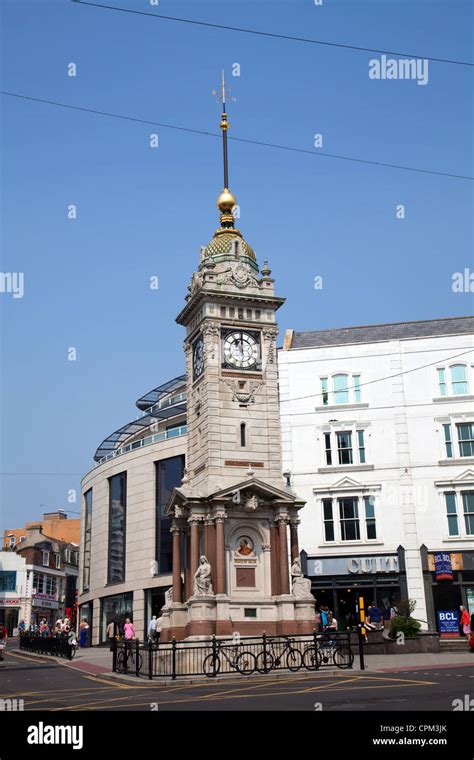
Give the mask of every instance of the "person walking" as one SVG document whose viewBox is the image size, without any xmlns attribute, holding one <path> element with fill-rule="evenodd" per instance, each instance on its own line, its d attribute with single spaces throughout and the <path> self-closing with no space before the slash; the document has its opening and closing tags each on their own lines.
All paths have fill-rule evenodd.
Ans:
<svg viewBox="0 0 474 760">
<path fill-rule="evenodd" d="M 79 631 L 79 644 L 80 648 L 84 648 L 87 646 L 87 642 L 89 626 L 86 620 L 87 619 L 83 619 L 80 624 Z"/>
<path fill-rule="evenodd" d="M 149 623 L 148 630 L 148 643 L 150 644 L 154 642 L 156 633 L 157 616 L 153 614 L 152 618 Z"/>
<path fill-rule="evenodd" d="M 114 644 L 114 640 L 116 635 L 116 625 L 114 621 L 110 621 L 107 627 L 106 634 L 107 632 L 107 636 L 109 643 L 110 651 L 113 651 Z"/>
<path fill-rule="evenodd" d="M 465 607 L 461 605 L 460 608 L 461 615 L 460 618 L 460 633 L 464 636 L 468 636 L 471 630 L 470 620 L 468 611 Z"/>
<path fill-rule="evenodd" d="M 470 621 L 470 626 L 469 645 L 469 649 L 471 653 L 474 653 L 474 612 L 471 616 Z"/>
</svg>

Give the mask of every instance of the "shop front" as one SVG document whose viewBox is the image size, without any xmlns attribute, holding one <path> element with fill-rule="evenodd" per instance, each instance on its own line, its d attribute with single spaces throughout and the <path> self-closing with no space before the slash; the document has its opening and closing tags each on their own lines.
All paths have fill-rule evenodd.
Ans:
<svg viewBox="0 0 474 760">
<path fill-rule="evenodd" d="M 442 638 L 456 638 L 461 636 L 459 622 L 461 605 L 467 609 L 470 616 L 474 614 L 474 551 L 456 552 L 447 552 L 446 550 L 432 551 L 423 546 L 421 550 L 429 622 L 431 627 L 436 629 Z"/>
<path fill-rule="evenodd" d="M 16 636 L 18 632 L 18 626 L 20 621 L 21 605 L 21 600 L 18 598 L 13 598 L 11 599 L 0 599 L 0 623 L 6 627 L 8 632 L 8 636 Z"/>
<path fill-rule="evenodd" d="M 110 622 L 116 623 L 119 627 L 121 633 L 123 633 L 123 627 L 126 619 L 129 618 L 133 621 L 133 592 L 127 592 L 129 593 L 119 594 L 102 598 L 101 601 L 99 643 L 107 643 L 107 627 Z"/>
<path fill-rule="evenodd" d="M 384 618 L 388 620 L 390 616 L 390 608 L 405 595 L 406 582 L 404 572 L 400 570 L 399 555 L 357 555 L 322 558 L 309 557 L 301 559 L 306 566 L 305 573 L 311 580 L 313 594 L 316 600 L 316 610 L 323 604 L 332 610 L 338 622 L 339 630 L 344 630 L 347 626 L 355 623 L 357 615 L 357 605 L 359 597 L 363 596 L 366 609 L 375 603 L 382 612 Z"/>
<path fill-rule="evenodd" d="M 53 627 L 58 617 L 59 604 L 54 595 L 51 595 L 38 593 L 38 594 L 33 595 L 32 600 L 31 623 L 39 625 L 42 620 L 46 620 L 49 626 Z"/>
</svg>

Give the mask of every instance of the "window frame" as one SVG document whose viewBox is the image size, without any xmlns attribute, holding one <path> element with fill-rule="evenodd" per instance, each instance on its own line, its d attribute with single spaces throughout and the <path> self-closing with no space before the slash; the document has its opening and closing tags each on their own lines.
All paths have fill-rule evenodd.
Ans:
<svg viewBox="0 0 474 760">
<path fill-rule="evenodd" d="M 451 398 L 460 398 L 469 396 L 471 387 L 470 366 L 468 363 L 458 362 L 445 365 L 440 365 L 436 367 L 437 379 L 437 396 L 444 399 Z M 464 371 L 464 380 L 453 380 L 453 369 L 462 367 Z M 465 382 L 466 387 L 466 391 L 459 393 L 454 391 L 455 386 Z"/>
<path fill-rule="evenodd" d="M 341 494 L 336 492 L 335 494 L 320 495 L 321 509 L 322 539 L 322 545 L 336 545 L 343 546 L 351 544 L 363 545 L 368 544 L 382 544 L 380 525 L 377 514 L 378 509 L 377 498 L 374 494 L 354 493 Z M 357 517 L 351 518 L 341 518 L 340 501 L 352 501 L 356 507 Z M 359 538 L 342 538 L 346 531 L 344 527 L 346 522 L 355 522 L 358 526 L 354 534 L 359 533 Z M 368 523 L 373 521 L 375 532 L 375 537 L 369 539 Z M 327 524 L 334 535 L 332 540 L 327 538 Z M 367 503 L 369 503 L 372 509 L 373 516 L 367 516 Z M 331 516 L 327 516 L 329 507 Z"/>
<path fill-rule="evenodd" d="M 337 407 L 346 406 L 358 406 L 363 404 L 361 385 L 361 375 L 360 371 L 352 372 L 345 370 L 341 370 L 328 374 L 319 376 L 319 395 L 321 398 L 321 402 L 320 406 L 333 406 Z M 336 379 L 345 378 L 345 385 L 336 389 Z M 338 394 L 346 394 L 343 400 L 338 400 Z"/>
<path fill-rule="evenodd" d="M 42 550 L 42 566 L 45 567 L 49 567 L 50 557 L 50 552 L 45 550 Z M 47 560 L 45 563 L 45 554 L 47 556 Z"/>
</svg>

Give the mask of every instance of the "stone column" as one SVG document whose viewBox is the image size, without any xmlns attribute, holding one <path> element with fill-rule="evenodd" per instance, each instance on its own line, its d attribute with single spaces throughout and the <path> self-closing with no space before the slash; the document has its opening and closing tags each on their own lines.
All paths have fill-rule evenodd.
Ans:
<svg viewBox="0 0 474 760">
<path fill-rule="evenodd" d="M 289 582 L 288 559 L 287 532 L 287 518 L 280 516 L 278 519 L 279 547 L 279 556 L 280 584 L 280 594 L 289 594 Z"/>
<path fill-rule="evenodd" d="M 291 555 L 291 559 L 292 563 L 296 558 L 299 558 L 298 532 L 299 520 L 295 518 L 290 520 L 290 533 Z"/>
<path fill-rule="evenodd" d="M 208 560 L 212 568 L 212 578 L 213 586 L 215 586 L 216 580 L 216 532 L 214 520 L 208 516 L 205 521 L 204 526 L 204 553 Z"/>
<path fill-rule="evenodd" d="M 179 527 L 174 521 L 171 530 L 173 538 L 173 570 L 172 574 L 173 592 L 173 602 L 181 603 L 181 569 L 180 542 L 181 532 Z"/>
<path fill-rule="evenodd" d="M 191 555 L 190 548 L 191 544 L 190 539 L 190 531 L 188 525 L 185 531 L 185 595 L 185 601 L 191 596 L 192 592 L 191 565 Z"/>
<path fill-rule="evenodd" d="M 215 594 L 225 594 L 225 545 L 224 522 L 225 517 L 222 515 L 218 515 L 216 519 L 216 562 L 215 585 Z"/>
<path fill-rule="evenodd" d="M 191 577 L 190 580 L 193 587 L 194 582 L 194 575 L 197 569 L 199 562 L 199 521 L 197 517 L 191 515 L 189 519 L 190 527 L 190 540 L 191 544 L 190 555 L 190 573 Z M 191 595 L 193 592 L 193 588 L 191 588 Z"/>
<path fill-rule="evenodd" d="M 279 541 L 278 526 L 272 521 L 270 528 L 271 565 L 271 587 L 272 595 L 276 596 L 280 594 L 279 557 Z"/>
</svg>

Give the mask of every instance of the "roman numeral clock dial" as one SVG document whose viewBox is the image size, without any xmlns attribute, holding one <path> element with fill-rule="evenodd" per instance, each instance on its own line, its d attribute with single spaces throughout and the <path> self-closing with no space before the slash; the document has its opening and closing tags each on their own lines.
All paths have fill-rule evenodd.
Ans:
<svg viewBox="0 0 474 760">
<path fill-rule="evenodd" d="M 233 330 L 229 331 L 225 331 L 222 336 L 222 367 L 235 368 L 243 370 L 256 370 L 261 368 L 260 361 L 260 337 L 258 333 L 249 332 L 238 330 Z"/>
<path fill-rule="evenodd" d="M 204 368 L 204 347 L 203 340 L 202 336 L 199 336 L 193 345 L 193 379 L 195 380 L 200 377 L 203 372 Z"/>
</svg>

